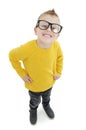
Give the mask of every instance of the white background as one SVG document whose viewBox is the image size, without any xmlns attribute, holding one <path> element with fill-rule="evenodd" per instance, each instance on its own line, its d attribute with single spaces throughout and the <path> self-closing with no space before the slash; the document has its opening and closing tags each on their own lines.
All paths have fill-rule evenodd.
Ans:
<svg viewBox="0 0 86 130">
<path fill-rule="evenodd" d="M 86 7 L 85 0 L 45 0 L 47 1 L 39 0 L 0 0 L 0 130 L 15 130 L 19 129 L 26 130 L 30 129 L 33 130 L 45 129 L 70 130 L 86 130 L 86 45 L 85 47 L 86 41 Z M 60 18 L 63 29 L 60 36 L 58 40 L 60 42 L 64 55 L 64 62 L 63 75 L 54 85 L 51 97 L 51 105 L 55 112 L 55 119 L 51 120 L 47 117 L 42 108 L 41 103 L 38 109 L 38 121 L 36 125 L 32 126 L 29 122 L 29 97 L 27 89 L 24 86 L 23 82 L 16 73 L 13 69 L 9 61 L 8 56 L 9 51 L 14 48 L 26 42 L 35 38 L 34 27 L 38 17 L 42 12 L 54 8 L 58 14 Z"/>
</svg>

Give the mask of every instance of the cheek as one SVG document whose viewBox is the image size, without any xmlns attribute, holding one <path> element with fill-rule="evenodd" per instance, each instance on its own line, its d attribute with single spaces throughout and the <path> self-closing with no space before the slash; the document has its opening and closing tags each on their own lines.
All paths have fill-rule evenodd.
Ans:
<svg viewBox="0 0 86 130">
<path fill-rule="evenodd" d="M 42 35 L 42 30 L 41 30 L 38 28 L 36 28 L 35 31 L 35 35 L 38 35 L 36 36 L 41 37 Z"/>
<path fill-rule="evenodd" d="M 57 34 L 55 35 L 54 36 L 56 40 L 59 36 L 59 34 Z"/>
</svg>

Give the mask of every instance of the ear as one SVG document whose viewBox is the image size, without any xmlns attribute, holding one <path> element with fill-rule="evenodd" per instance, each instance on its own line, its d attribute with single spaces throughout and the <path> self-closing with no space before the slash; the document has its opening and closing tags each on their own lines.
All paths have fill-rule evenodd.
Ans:
<svg viewBox="0 0 86 130">
<path fill-rule="evenodd" d="M 35 26 L 34 29 L 35 35 L 37 35 L 37 28 Z"/>
</svg>

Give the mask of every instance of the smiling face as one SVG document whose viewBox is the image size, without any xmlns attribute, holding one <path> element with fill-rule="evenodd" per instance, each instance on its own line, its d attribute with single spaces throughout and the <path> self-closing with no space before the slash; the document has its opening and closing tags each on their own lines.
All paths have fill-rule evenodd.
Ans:
<svg viewBox="0 0 86 130">
<path fill-rule="evenodd" d="M 35 33 L 37 36 L 37 41 L 39 45 L 44 45 L 42 46 L 46 47 L 51 45 L 53 41 L 57 39 L 59 35 L 59 33 L 55 34 L 57 33 L 52 32 L 51 27 L 50 29 L 50 25 L 49 28 L 45 30 L 41 30 L 39 27 L 35 27 L 34 29 Z M 49 15 L 50 14 L 46 14 L 42 15 L 39 19 L 39 20 L 43 20 L 47 21 L 51 23 L 54 23 L 59 24 L 59 20 L 58 17 Z"/>
</svg>

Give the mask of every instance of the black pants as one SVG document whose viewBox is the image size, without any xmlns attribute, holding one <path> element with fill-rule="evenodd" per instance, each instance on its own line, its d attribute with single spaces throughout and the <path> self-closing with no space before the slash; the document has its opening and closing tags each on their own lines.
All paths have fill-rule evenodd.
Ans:
<svg viewBox="0 0 86 130">
<path fill-rule="evenodd" d="M 46 106 L 49 105 L 51 92 L 52 88 L 48 89 L 47 91 L 41 92 L 35 92 L 29 91 L 30 98 L 30 102 L 29 106 L 30 104 L 30 109 L 37 109 L 39 104 L 40 104 L 41 100 L 41 96 L 42 98 L 42 103 L 44 107 L 48 107 Z"/>
</svg>

